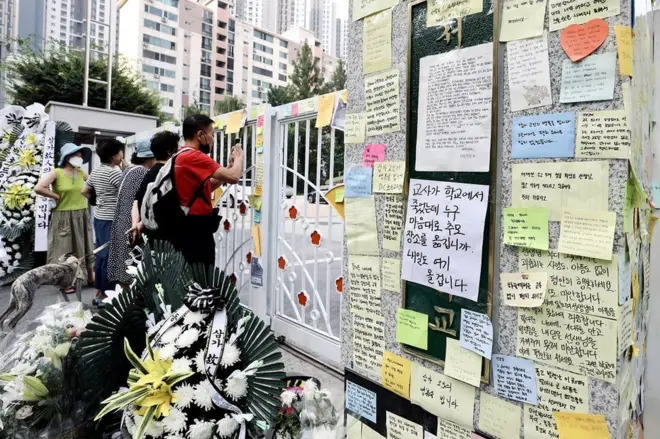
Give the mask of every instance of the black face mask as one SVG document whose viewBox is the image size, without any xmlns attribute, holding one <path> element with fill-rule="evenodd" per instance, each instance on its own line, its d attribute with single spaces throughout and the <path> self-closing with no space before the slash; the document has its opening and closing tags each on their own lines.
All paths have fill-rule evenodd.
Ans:
<svg viewBox="0 0 660 439">
<path fill-rule="evenodd" d="M 200 139 L 199 146 L 199 150 L 205 154 L 209 154 L 211 151 L 211 145 L 208 143 L 203 143 Z M 205 134 L 204 133 L 204 137 L 205 141 L 207 139 L 207 135 Z"/>
</svg>

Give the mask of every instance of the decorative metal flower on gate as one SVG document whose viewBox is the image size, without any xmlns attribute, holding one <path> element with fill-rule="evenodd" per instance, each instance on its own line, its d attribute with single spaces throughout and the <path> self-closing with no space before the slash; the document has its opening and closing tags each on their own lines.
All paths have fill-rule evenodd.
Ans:
<svg viewBox="0 0 660 439">
<path fill-rule="evenodd" d="M 297 298 L 298 302 L 301 307 L 306 308 L 308 304 L 309 300 L 309 296 L 308 295 L 305 291 L 302 291 L 298 293 Z"/>
<path fill-rule="evenodd" d="M 277 261 L 278 268 L 282 270 L 285 270 L 287 267 L 288 263 L 287 259 L 283 256 L 280 256 Z"/>
<path fill-rule="evenodd" d="M 343 277 L 341 276 L 335 280 L 335 284 L 337 293 L 343 293 Z"/>
<path fill-rule="evenodd" d="M 229 232 L 231 228 L 231 224 L 229 220 L 227 219 L 226 219 L 223 224 L 223 228 L 225 232 Z"/>
<path fill-rule="evenodd" d="M 310 235 L 311 242 L 313 246 L 317 247 L 320 246 L 320 245 L 322 238 L 321 234 L 317 231 L 315 229 Z"/>
<path fill-rule="evenodd" d="M 252 258 L 252 253 L 250 252 L 248 252 L 246 256 L 246 260 L 248 264 L 251 264 Z"/>
<path fill-rule="evenodd" d="M 245 216 L 247 213 L 247 205 L 243 200 L 239 205 L 239 211 L 240 215 Z"/>
<path fill-rule="evenodd" d="M 296 207 L 295 206 L 291 206 L 288 210 L 289 218 L 294 221 L 297 220 L 298 216 L 298 211 Z"/>
</svg>

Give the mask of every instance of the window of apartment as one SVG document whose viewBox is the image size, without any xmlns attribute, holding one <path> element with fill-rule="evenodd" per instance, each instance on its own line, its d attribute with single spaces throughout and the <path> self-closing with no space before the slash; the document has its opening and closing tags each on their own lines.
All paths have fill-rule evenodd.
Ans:
<svg viewBox="0 0 660 439">
<path fill-rule="evenodd" d="M 280 46 L 286 48 L 288 48 L 288 41 L 284 40 L 280 40 Z"/>
<path fill-rule="evenodd" d="M 202 23 L 202 33 L 203 35 L 208 37 L 212 37 L 213 28 L 212 24 L 204 23 Z"/>
<path fill-rule="evenodd" d="M 211 77 L 211 66 L 202 64 L 200 70 L 200 72 L 201 76 L 210 77 Z"/>
<path fill-rule="evenodd" d="M 143 72 L 148 73 L 155 74 L 166 77 L 175 78 L 176 76 L 176 72 L 170 70 L 152 66 L 147 64 L 143 64 Z"/>
<path fill-rule="evenodd" d="M 227 81 L 231 83 L 233 83 L 234 79 L 234 73 L 233 71 L 229 71 L 228 73 L 227 71 Z"/>
<path fill-rule="evenodd" d="M 217 94 L 221 94 L 223 93 L 223 89 L 219 87 L 215 87 L 215 93 Z"/>
<path fill-rule="evenodd" d="M 279 65 L 280 69 L 286 71 L 288 67 L 286 63 L 284 63 L 280 62 Z"/>
<path fill-rule="evenodd" d="M 217 60 L 216 62 L 216 66 L 222 68 L 224 68 L 226 66 L 226 62 L 224 61 Z"/>
<path fill-rule="evenodd" d="M 259 74 L 263 76 L 272 77 L 273 75 L 272 71 L 265 69 L 259 67 L 253 66 L 253 73 Z"/>
<path fill-rule="evenodd" d="M 230 18 L 228 23 L 229 31 L 231 32 L 235 32 L 235 20 L 231 19 Z"/>
<path fill-rule="evenodd" d="M 227 63 L 227 69 L 230 70 L 234 70 L 234 59 L 232 58 L 228 58 Z"/>
<path fill-rule="evenodd" d="M 217 20 L 217 26 L 222 29 L 225 29 L 227 26 L 227 22 L 221 21 L 222 20 Z"/>
<path fill-rule="evenodd" d="M 261 56 L 254 54 L 253 56 L 253 60 L 263 63 L 267 65 L 273 65 L 273 61 L 271 59 Z"/>
<path fill-rule="evenodd" d="M 155 60 L 171 64 L 176 64 L 176 57 L 174 57 L 145 49 L 144 48 L 143 53 L 144 58 L 152 59 Z"/>
<path fill-rule="evenodd" d="M 259 50 L 266 53 L 273 54 L 273 49 L 269 47 L 255 42 L 254 44 L 254 48 L 257 50 Z"/>
<path fill-rule="evenodd" d="M 155 45 L 161 47 L 172 50 L 176 50 L 176 43 L 163 39 L 145 34 L 143 34 L 143 41 L 149 44 Z"/>
<path fill-rule="evenodd" d="M 228 84 L 227 87 L 227 91 L 229 94 L 233 94 L 233 84 Z"/>
<path fill-rule="evenodd" d="M 287 81 L 287 75 L 279 74 L 279 80 L 285 82 Z"/>
<path fill-rule="evenodd" d="M 269 42 L 273 42 L 274 40 L 273 36 L 264 32 L 254 29 L 254 36 L 262 40 Z"/>
<path fill-rule="evenodd" d="M 218 3 L 218 7 L 222 9 L 227 9 L 228 5 L 228 4 L 221 0 L 219 0 Z"/>
<path fill-rule="evenodd" d="M 160 2 L 166 5 L 178 8 L 179 4 L 179 0 L 157 0 Z"/>
<path fill-rule="evenodd" d="M 280 52 L 280 58 L 285 59 L 289 58 L 288 57 L 288 54 L 285 52 Z"/>
<path fill-rule="evenodd" d="M 177 14 L 165 11 L 162 10 L 153 6 L 147 5 L 145 5 L 144 10 L 144 11 L 157 16 L 159 17 L 163 17 L 170 20 L 175 21 L 179 20 L 178 19 L 178 15 Z"/>
<path fill-rule="evenodd" d="M 207 64 L 211 64 L 211 52 L 207 50 L 202 50 L 201 58 L 201 62 Z"/>
<path fill-rule="evenodd" d="M 164 33 L 170 35 L 176 35 L 176 28 L 172 27 L 146 19 L 144 19 L 144 26 L 147 28 L 153 29 Z"/>
<path fill-rule="evenodd" d="M 174 93 L 176 88 L 172 85 L 166 84 L 160 84 L 156 82 L 151 81 L 147 81 L 147 88 L 151 90 L 165 92 Z"/>
<path fill-rule="evenodd" d="M 161 101 L 162 105 L 172 107 L 174 106 L 174 102 L 173 99 L 167 98 L 162 98 Z"/>
<path fill-rule="evenodd" d="M 217 53 L 220 54 L 224 54 L 222 55 L 226 54 L 226 49 L 221 47 L 217 47 L 216 50 Z"/>
<path fill-rule="evenodd" d="M 202 36 L 202 48 L 206 50 L 212 50 L 212 39 L 208 37 Z"/>
<path fill-rule="evenodd" d="M 200 91 L 199 100 L 200 98 L 200 103 L 205 104 L 210 104 L 211 94 L 209 91 Z"/>
<path fill-rule="evenodd" d="M 226 41 L 227 37 L 225 36 L 227 35 L 217 34 L 217 40 L 222 41 Z"/>
<path fill-rule="evenodd" d="M 211 88 L 211 82 L 210 78 L 202 78 L 204 77 L 200 78 L 200 89 L 205 90 L 210 90 Z"/>
</svg>

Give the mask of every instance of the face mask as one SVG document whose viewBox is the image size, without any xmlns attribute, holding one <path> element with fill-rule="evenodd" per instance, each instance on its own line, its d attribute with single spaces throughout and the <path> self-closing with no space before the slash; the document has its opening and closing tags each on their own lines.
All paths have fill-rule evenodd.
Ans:
<svg viewBox="0 0 660 439">
<path fill-rule="evenodd" d="M 210 144 L 208 143 L 203 143 L 200 141 L 199 147 L 200 151 L 204 153 L 205 154 L 209 154 L 211 150 Z M 208 138 L 206 137 L 208 136 L 204 135 L 204 139 Z"/>
<path fill-rule="evenodd" d="M 73 166 L 77 168 L 78 168 L 82 167 L 83 163 L 83 159 L 81 157 L 75 156 L 67 160 Z"/>
</svg>

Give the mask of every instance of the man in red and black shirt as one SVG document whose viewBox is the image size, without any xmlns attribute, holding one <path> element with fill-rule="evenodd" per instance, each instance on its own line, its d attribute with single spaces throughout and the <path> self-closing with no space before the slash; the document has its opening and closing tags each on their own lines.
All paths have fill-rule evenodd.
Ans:
<svg viewBox="0 0 660 439">
<path fill-rule="evenodd" d="M 243 170 L 243 153 L 240 145 L 236 145 L 232 150 L 229 168 L 224 168 L 208 156 L 213 145 L 214 127 L 212 119 L 204 115 L 194 115 L 186 118 L 183 123 L 182 130 L 185 146 L 190 149 L 179 154 L 175 160 L 174 179 L 181 206 L 191 205 L 183 227 L 177 229 L 169 239 L 184 255 L 188 263 L 201 262 L 207 264 L 213 264 L 215 260 L 215 242 L 213 234 L 217 231 L 221 219 L 211 200 L 211 194 L 214 189 L 225 183 L 238 183 Z"/>
</svg>

